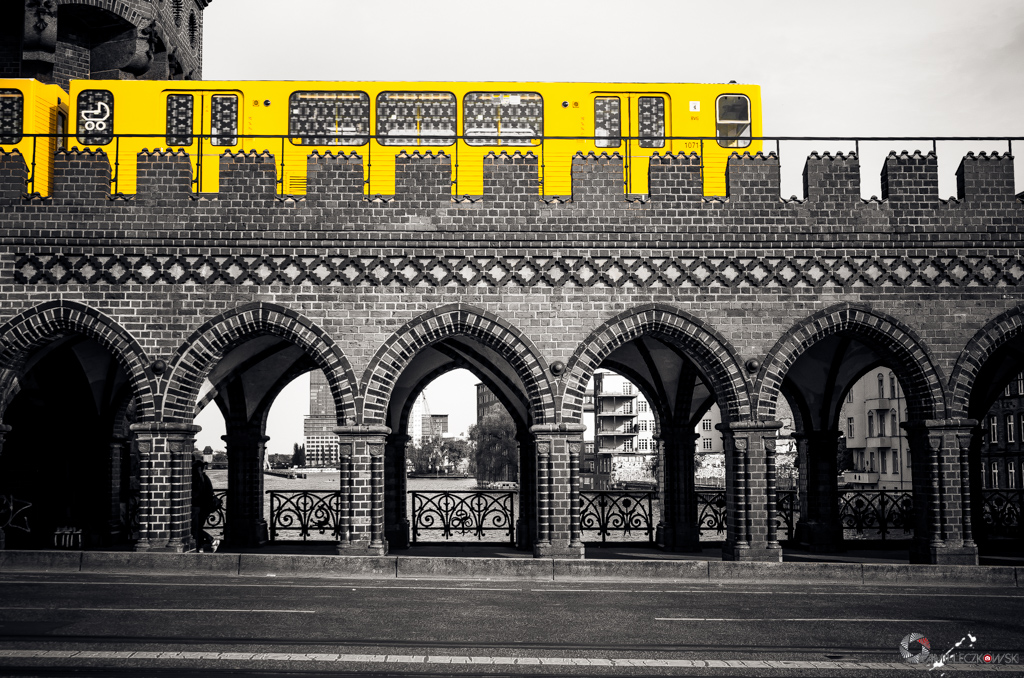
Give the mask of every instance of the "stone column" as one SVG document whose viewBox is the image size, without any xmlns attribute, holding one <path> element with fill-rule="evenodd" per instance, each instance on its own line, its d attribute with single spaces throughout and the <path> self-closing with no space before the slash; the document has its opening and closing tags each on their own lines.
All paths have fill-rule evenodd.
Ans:
<svg viewBox="0 0 1024 678">
<path fill-rule="evenodd" d="M 695 445 L 700 436 L 687 426 L 665 426 L 658 434 L 662 473 L 660 481 L 662 515 L 659 530 L 660 538 L 659 543 L 664 550 L 672 552 L 697 552 L 701 551 L 696 488 L 694 479 Z"/>
<path fill-rule="evenodd" d="M 135 551 L 164 551 L 181 552 L 195 550 L 195 541 L 191 533 L 191 468 L 195 435 L 201 429 L 197 425 L 184 423 L 142 422 L 129 426 L 134 435 L 132 443 L 138 453 L 140 462 L 139 539 L 135 546 Z"/>
<path fill-rule="evenodd" d="M 390 549 L 404 549 L 410 546 L 410 527 L 408 515 L 408 499 L 406 467 L 407 447 L 412 438 L 403 434 L 392 434 L 386 437 L 385 452 L 384 501 L 385 505 L 385 538 Z"/>
<path fill-rule="evenodd" d="M 905 423 L 908 434 L 912 464 L 914 517 L 914 538 L 911 553 L 911 562 L 935 564 L 978 564 L 978 549 L 974 542 L 970 525 L 970 485 L 969 474 L 964 472 L 973 432 L 979 422 L 969 419 L 948 419 Z"/>
<path fill-rule="evenodd" d="M 795 433 L 800 469 L 800 490 L 799 495 L 800 517 L 795 530 L 795 539 L 803 547 L 813 552 L 835 552 L 842 549 L 843 535 L 839 514 L 838 473 L 837 455 L 840 432 L 836 430 L 800 432 Z"/>
<path fill-rule="evenodd" d="M 535 557 L 564 557 L 583 558 L 584 548 L 580 536 L 580 509 L 579 464 L 582 451 L 584 425 L 561 424 L 557 425 L 536 425 L 530 428 L 535 440 L 536 450 L 537 539 L 534 544 Z"/>
<path fill-rule="evenodd" d="M 269 541 L 268 526 L 264 513 L 264 481 L 263 466 L 267 436 L 263 435 L 257 423 L 227 420 L 225 424 L 227 434 L 221 437 L 225 441 L 228 460 L 228 483 L 225 513 L 224 540 L 230 546 L 244 547 L 261 546 Z"/>
<path fill-rule="evenodd" d="M 388 547 L 384 534 L 384 448 L 391 429 L 385 426 L 340 426 L 333 429 L 339 439 L 340 498 L 339 506 L 341 512 L 340 521 L 341 531 L 337 548 L 340 555 L 386 555 Z"/>
<path fill-rule="evenodd" d="M 774 421 L 740 421 L 720 424 L 718 428 L 723 434 L 726 465 L 726 493 L 727 533 L 723 553 L 723 560 L 766 561 L 781 561 L 782 551 L 778 543 L 774 521 L 775 513 L 775 438 L 782 423 Z"/>
</svg>

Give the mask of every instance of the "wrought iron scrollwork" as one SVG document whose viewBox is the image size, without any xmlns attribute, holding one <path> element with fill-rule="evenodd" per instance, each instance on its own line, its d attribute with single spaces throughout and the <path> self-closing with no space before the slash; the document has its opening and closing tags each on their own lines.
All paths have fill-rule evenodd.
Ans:
<svg viewBox="0 0 1024 678">
<path fill-rule="evenodd" d="M 273 542 L 281 532 L 288 532 L 305 541 L 315 534 L 325 535 L 334 541 L 340 537 L 341 494 L 337 491 L 313 491 L 303 490 L 282 492 L 268 489 L 270 497 L 270 538 Z"/>
<path fill-rule="evenodd" d="M 724 534 L 726 527 L 726 494 L 725 490 L 697 491 L 698 511 L 698 526 L 702 534 L 706 532 L 713 532 L 717 535 Z"/>
<path fill-rule="evenodd" d="M 786 539 L 791 540 L 794 538 L 795 530 L 795 525 L 799 518 L 799 504 L 796 490 L 777 490 L 776 495 L 776 525 L 780 536 L 785 531 Z"/>
<path fill-rule="evenodd" d="M 628 540 L 637 533 L 653 543 L 655 539 L 653 507 L 653 491 L 600 491 L 580 493 L 582 505 L 580 519 L 581 530 L 586 538 L 586 532 L 596 532 L 601 542 L 607 542 L 609 537 L 614 533 L 621 536 L 623 540 Z"/>
<path fill-rule="evenodd" d="M 983 499 L 981 519 L 986 538 L 1019 538 L 1024 537 L 1021 520 L 1022 506 L 1024 502 L 1024 490 L 1016 489 L 1008 490 L 983 490 Z"/>
<path fill-rule="evenodd" d="M 876 532 L 882 540 L 893 537 L 892 532 L 902 529 L 904 537 L 912 536 L 911 528 L 913 508 L 913 500 L 911 491 L 887 490 L 860 490 L 840 492 L 840 521 L 844 530 L 855 530 L 858 536 L 865 536 L 865 531 Z"/>
<path fill-rule="evenodd" d="M 227 497 L 227 490 L 221 489 L 213 491 L 215 496 L 220 502 L 217 509 L 207 517 L 203 527 L 207 530 L 216 531 L 223 530 L 226 520 L 225 516 Z"/>
<path fill-rule="evenodd" d="M 412 542 L 423 541 L 422 536 L 437 537 L 447 540 L 455 536 L 483 540 L 490 534 L 496 533 L 502 535 L 511 544 L 515 545 L 515 506 L 516 492 L 478 490 L 461 492 L 410 492 L 412 511 Z"/>
</svg>

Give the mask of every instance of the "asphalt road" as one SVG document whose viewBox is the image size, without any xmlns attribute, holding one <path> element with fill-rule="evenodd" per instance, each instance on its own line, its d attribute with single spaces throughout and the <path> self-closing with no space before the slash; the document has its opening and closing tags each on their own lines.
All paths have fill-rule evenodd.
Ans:
<svg viewBox="0 0 1024 678">
<path fill-rule="evenodd" d="M 928 675 L 1024 675 L 1024 590 L 999 588 L 737 585 L 425 580 L 379 581 L 361 580 L 63 574 L 5 574 L 0 577 L 0 675 L 490 675 L 613 675 L 882 676 L 932 668 Z M 910 633 L 922 633 L 932 645 L 929 658 L 918 666 L 903 661 L 899 642 Z M 945 665 L 934 669 L 933 660 L 962 640 L 959 657 L 950 655 Z M 993 655 L 993 664 L 976 663 L 985 652 Z M 1018 665 L 996 665 L 1009 659 Z"/>
</svg>

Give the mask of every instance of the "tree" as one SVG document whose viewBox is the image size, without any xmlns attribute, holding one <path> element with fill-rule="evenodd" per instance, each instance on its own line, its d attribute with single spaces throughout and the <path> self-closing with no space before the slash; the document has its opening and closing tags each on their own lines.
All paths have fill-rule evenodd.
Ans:
<svg viewBox="0 0 1024 678">
<path fill-rule="evenodd" d="M 300 445 L 299 443 L 294 443 L 293 448 L 292 465 L 296 467 L 302 468 L 306 466 L 306 458 L 304 445 Z"/>
<path fill-rule="evenodd" d="M 519 459 L 515 422 L 504 408 L 487 414 L 478 424 L 469 427 L 469 439 L 475 443 L 476 473 L 477 480 L 483 482 L 506 481 L 517 481 L 519 472 Z"/>
</svg>

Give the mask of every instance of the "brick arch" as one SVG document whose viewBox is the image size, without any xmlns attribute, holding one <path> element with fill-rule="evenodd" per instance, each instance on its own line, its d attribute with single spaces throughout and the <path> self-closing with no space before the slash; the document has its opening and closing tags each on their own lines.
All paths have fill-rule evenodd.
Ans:
<svg viewBox="0 0 1024 678">
<path fill-rule="evenodd" d="M 727 340 L 705 322 L 681 310 L 665 304 L 653 303 L 642 305 L 611 318 L 596 329 L 577 347 L 566 368 L 567 375 L 565 390 L 562 395 L 563 420 L 580 421 L 583 409 L 583 398 L 587 384 L 594 372 L 609 355 L 618 348 L 644 335 L 661 336 L 680 346 L 708 382 L 708 386 L 719 399 L 723 415 L 732 420 L 748 419 L 750 412 L 748 385 L 742 373 L 736 351 Z"/>
<path fill-rule="evenodd" d="M 365 371 L 362 383 L 362 423 L 366 425 L 382 424 L 386 421 L 388 404 L 395 384 L 402 372 L 418 352 L 429 345 L 448 338 L 467 337 L 475 339 L 501 355 L 509 364 L 525 385 L 533 424 L 553 423 L 555 416 L 554 400 L 550 384 L 546 376 L 547 364 L 534 344 L 521 332 L 494 314 L 465 303 L 456 303 L 443 306 L 423 314 L 400 328 L 376 352 Z"/>
<path fill-rule="evenodd" d="M 299 313 L 279 305 L 267 302 L 252 302 L 225 312 L 211 319 L 194 331 L 182 345 L 171 360 L 164 383 L 164 418 L 169 421 L 191 422 L 196 400 L 203 381 L 217 362 L 225 353 L 252 338 L 264 335 L 273 335 L 288 341 L 301 348 L 325 374 L 331 390 L 339 418 L 352 419 L 355 415 L 354 391 L 356 382 L 350 363 L 327 332 Z"/>
<path fill-rule="evenodd" d="M 907 398 L 909 418 L 918 420 L 946 418 L 944 379 L 930 352 L 915 331 L 901 321 L 863 305 L 841 303 L 817 312 L 788 330 L 768 353 L 755 381 L 755 412 L 758 419 L 770 419 L 775 416 L 776 406 L 786 374 L 805 351 L 819 341 L 840 332 L 852 332 L 865 343 L 873 346 L 893 360 L 891 367 L 899 377 Z"/>
<path fill-rule="evenodd" d="M 75 301 L 59 300 L 45 303 L 22 312 L 0 325 L 0 368 L 19 374 L 31 352 L 68 333 L 80 334 L 94 340 L 111 354 L 128 376 L 132 394 L 136 400 L 138 418 L 145 419 L 155 416 L 154 391 L 151 380 L 153 376 L 148 364 L 146 353 L 135 339 L 115 321 L 99 311 Z M 6 407 L 6 400 L 0 406 Z"/>
<path fill-rule="evenodd" d="M 991 320 L 970 339 L 958 357 L 951 374 L 949 385 L 950 401 L 949 399 L 950 416 L 968 418 L 970 398 L 980 371 L 994 354 L 1009 342 L 1024 336 L 1024 304 L 1006 311 Z"/>
<path fill-rule="evenodd" d="M 128 3 L 118 0 L 56 0 L 56 5 L 63 6 L 76 5 L 93 7 L 104 10 L 138 27 L 142 26 L 151 18 Z"/>
</svg>

